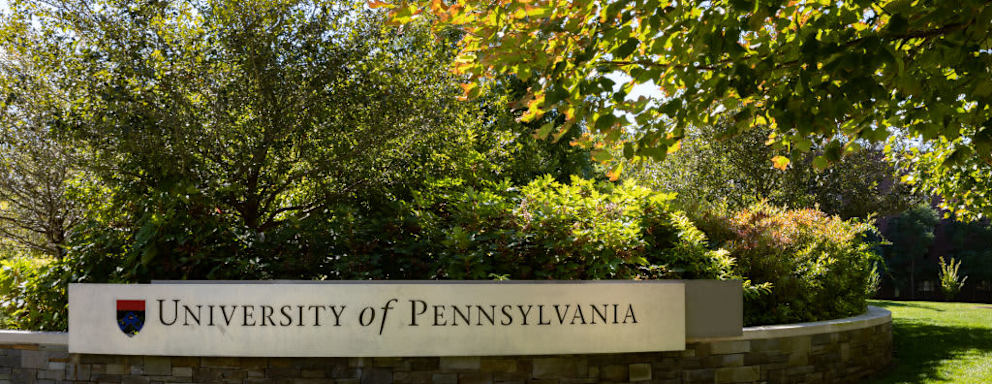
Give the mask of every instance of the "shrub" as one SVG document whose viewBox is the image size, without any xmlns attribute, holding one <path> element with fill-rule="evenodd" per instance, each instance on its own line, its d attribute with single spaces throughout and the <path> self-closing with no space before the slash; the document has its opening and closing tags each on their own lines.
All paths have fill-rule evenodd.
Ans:
<svg viewBox="0 0 992 384">
<path fill-rule="evenodd" d="M 745 324 L 750 325 L 812 321 L 844 317 L 862 313 L 866 310 L 866 299 L 873 261 L 876 257 L 870 251 L 870 245 L 863 237 L 874 229 L 871 225 L 854 221 L 845 221 L 813 209 L 787 210 L 761 202 L 734 213 L 719 209 L 702 214 L 696 223 L 713 239 L 713 243 L 727 249 L 736 263 L 736 272 L 757 284 L 771 283 L 770 289 L 762 294 L 752 294 L 745 297 Z"/>
<path fill-rule="evenodd" d="M 866 289 L 865 291 L 866 297 L 870 298 L 875 296 L 880 288 L 881 284 L 881 273 L 879 270 L 879 263 L 872 263 L 869 273 L 868 280 L 866 284 Z"/>
<path fill-rule="evenodd" d="M 65 330 L 67 326 L 66 291 L 67 286 L 63 278 L 61 264 L 46 259 L 26 256 L 16 256 L 11 258 L 0 260 L 0 314 L 0 329 L 49 330 Z"/>
<path fill-rule="evenodd" d="M 264 236 L 250 235 L 242 227 L 234 236 L 251 236 L 254 249 L 238 249 L 238 257 L 219 259 L 184 257 L 169 263 L 159 259 L 149 263 L 126 246 L 128 234 L 109 231 L 83 231 L 70 250 L 68 263 L 80 282 L 129 282 L 156 279 L 218 278 L 299 279 L 486 279 L 500 276 L 516 279 L 598 279 L 607 278 L 728 277 L 731 269 L 728 257 L 707 248 L 705 237 L 684 214 L 669 207 L 673 195 L 654 192 L 630 183 L 618 186 L 574 177 L 570 183 L 561 183 L 546 175 L 521 188 L 507 181 L 495 183 L 479 179 L 470 183 L 458 178 L 429 180 L 403 200 L 387 196 L 361 204 L 331 206 L 328 211 L 298 221 L 290 219 Z M 178 224 L 171 228 L 152 227 L 158 232 L 187 234 L 157 237 L 177 240 L 163 248 L 180 249 L 237 243 L 218 234 L 238 231 L 196 231 Z M 168 212 L 187 212 L 186 206 Z M 185 222 L 171 219 L 155 223 Z"/>
<path fill-rule="evenodd" d="M 673 195 L 660 193 L 629 183 L 618 186 L 573 177 L 570 184 L 557 183 L 550 177 L 541 177 L 518 190 L 505 183 L 488 190 L 469 190 L 452 200 L 449 221 L 438 260 L 446 278 L 469 279 L 501 278 L 526 279 L 689 278 L 730 278 L 732 262 L 722 251 L 708 250 L 704 236 L 683 213 L 671 209 L 670 205 Z"/>
<path fill-rule="evenodd" d="M 951 258 L 949 263 L 945 263 L 944 257 L 942 255 L 939 259 L 940 270 L 938 274 L 941 286 L 941 289 L 947 300 L 951 300 L 955 298 L 967 280 L 967 276 L 963 277 L 964 278 L 959 277 L 959 269 L 961 262 L 952 258 Z"/>
</svg>

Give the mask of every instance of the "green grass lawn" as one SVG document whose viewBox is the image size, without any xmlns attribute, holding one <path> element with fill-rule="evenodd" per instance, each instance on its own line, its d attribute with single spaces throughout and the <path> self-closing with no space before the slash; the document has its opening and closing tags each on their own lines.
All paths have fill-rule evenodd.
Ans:
<svg viewBox="0 0 992 384">
<path fill-rule="evenodd" d="M 872 301 L 871 304 L 887 309 L 893 313 L 894 359 L 892 367 L 866 382 L 873 383 L 992 383 L 992 305 L 968 303 L 912 302 L 890 301 Z"/>
</svg>

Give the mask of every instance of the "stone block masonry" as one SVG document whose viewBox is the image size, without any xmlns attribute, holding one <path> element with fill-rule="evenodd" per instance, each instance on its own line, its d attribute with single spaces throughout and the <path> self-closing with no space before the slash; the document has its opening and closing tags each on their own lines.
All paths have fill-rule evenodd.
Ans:
<svg viewBox="0 0 992 384">
<path fill-rule="evenodd" d="M 868 314 L 854 318 L 815 323 L 746 328 L 743 336 L 709 340 L 689 340 L 686 350 L 675 352 L 542 356 L 369 358 L 247 358 L 92 355 L 69 354 L 60 334 L 0 332 L 0 384 L 110 383 L 125 384 L 187 383 L 290 384 L 326 383 L 345 384 L 498 384 L 671 383 L 689 384 L 762 383 L 853 383 L 887 366 L 892 356 L 891 319 L 887 311 L 873 307 Z"/>
</svg>

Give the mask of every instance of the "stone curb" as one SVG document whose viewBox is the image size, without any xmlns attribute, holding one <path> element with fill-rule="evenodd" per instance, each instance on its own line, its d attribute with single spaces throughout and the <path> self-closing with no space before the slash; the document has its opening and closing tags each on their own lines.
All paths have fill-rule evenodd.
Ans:
<svg viewBox="0 0 992 384">
<path fill-rule="evenodd" d="M 742 336 L 714 338 L 697 338 L 687 339 L 686 343 L 744 340 L 766 339 L 813 335 L 866 328 L 891 322 L 891 311 L 875 306 L 868 306 L 867 313 L 857 316 L 832 320 L 792 324 L 745 327 Z"/>
<path fill-rule="evenodd" d="M 26 344 L 41 345 L 46 345 L 67 346 L 68 340 L 68 332 L 62 332 L 27 331 L 11 330 L 0 330 L 0 345 L 22 345 Z"/>
<path fill-rule="evenodd" d="M 539 356 L 362 358 L 212 357 L 70 354 L 67 350 L 67 332 L 0 331 L 0 384 L 61 384 L 119 383 L 126 384 L 182 383 L 228 383 L 249 384 L 282 383 L 315 384 L 332 382 L 338 384 L 557 384 L 631 383 L 636 384 L 804 384 L 853 383 L 878 372 L 889 364 L 892 358 L 891 313 L 871 306 L 866 314 L 844 319 L 808 323 L 744 328 L 743 336 L 687 340 L 686 350 L 669 352 Z"/>
<path fill-rule="evenodd" d="M 763 339 L 811 335 L 871 327 L 891 321 L 891 312 L 882 308 L 868 305 L 868 312 L 862 315 L 847 318 L 824 321 L 791 324 L 750 327 L 744 327 L 742 336 L 714 338 L 690 338 L 685 341 L 689 343 Z M 0 330 L 0 345 L 23 344 L 52 345 L 68 345 L 68 332 L 21 331 L 13 330 Z"/>
</svg>

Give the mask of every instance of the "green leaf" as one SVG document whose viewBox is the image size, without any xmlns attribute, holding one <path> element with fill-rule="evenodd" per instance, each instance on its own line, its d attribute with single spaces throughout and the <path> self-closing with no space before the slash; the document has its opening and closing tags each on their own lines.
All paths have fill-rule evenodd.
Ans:
<svg viewBox="0 0 992 384">
<path fill-rule="evenodd" d="M 554 122 L 548 122 L 540 127 L 535 133 L 534 137 L 538 139 L 545 139 L 550 133 L 554 127 Z"/>
<path fill-rule="evenodd" d="M 628 159 L 632 159 L 634 156 L 634 147 L 632 143 L 628 142 L 624 143 L 623 150 L 623 156 Z"/>
<path fill-rule="evenodd" d="M 825 148 L 823 157 L 831 163 L 836 162 L 841 160 L 842 154 L 842 148 L 841 143 L 837 140 L 832 140 Z"/>
<path fill-rule="evenodd" d="M 154 245 L 146 246 L 142 253 L 142 256 L 140 261 L 142 265 L 147 266 L 154 260 L 158 253 L 157 249 Z"/>
<path fill-rule="evenodd" d="M 667 152 L 665 149 L 654 147 L 640 147 L 637 152 L 641 156 L 648 157 L 656 161 L 661 161 L 666 158 Z"/>
<path fill-rule="evenodd" d="M 609 161 L 613 158 L 609 151 L 600 149 L 596 149 L 591 151 L 591 155 L 592 159 L 598 162 L 604 163 Z"/>
<path fill-rule="evenodd" d="M 607 113 L 600 116 L 595 122 L 595 129 L 599 132 L 604 132 L 610 129 L 616 121 L 616 116 L 611 113 Z"/>
<path fill-rule="evenodd" d="M 549 88 L 546 94 L 545 101 L 545 105 L 552 106 L 556 104 L 560 101 L 565 100 L 569 97 L 568 91 L 558 85 L 556 85 Z"/>
<path fill-rule="evenodd" d="M 632 37 L 627 39 L 624 43 L 612 51 L 611 53 L 614 59 L 624 59 L 628 57 L 635 51 L 638 46 L 640 42 L 638 39 Z"/>
<path fill-rule="evenodd" d="M 598 79 L 598 83 L 600 87 L 603 92 L 612 92 L 614 87 L 616 83 L 613 80 L 606 77 L 602 77 Z"/>
<path fill-rule="evenodd" d="M 822 170 L 826 169 L 829 165 L 828 161 L 825 157 L 821 156 L 816 156 L 813 160 L 812 164 L 814 168 L 818 170 Z"/>
<path fill-rule="evenodd" d="M 959 147 L 952 151 L 952 153 L 943 160 L 941 165 L 945 167 L 954 166 L 962 164 L 970 157 L 975 153 L 970 147 L 962 146 L 964 147 Z"/>
</svg>

